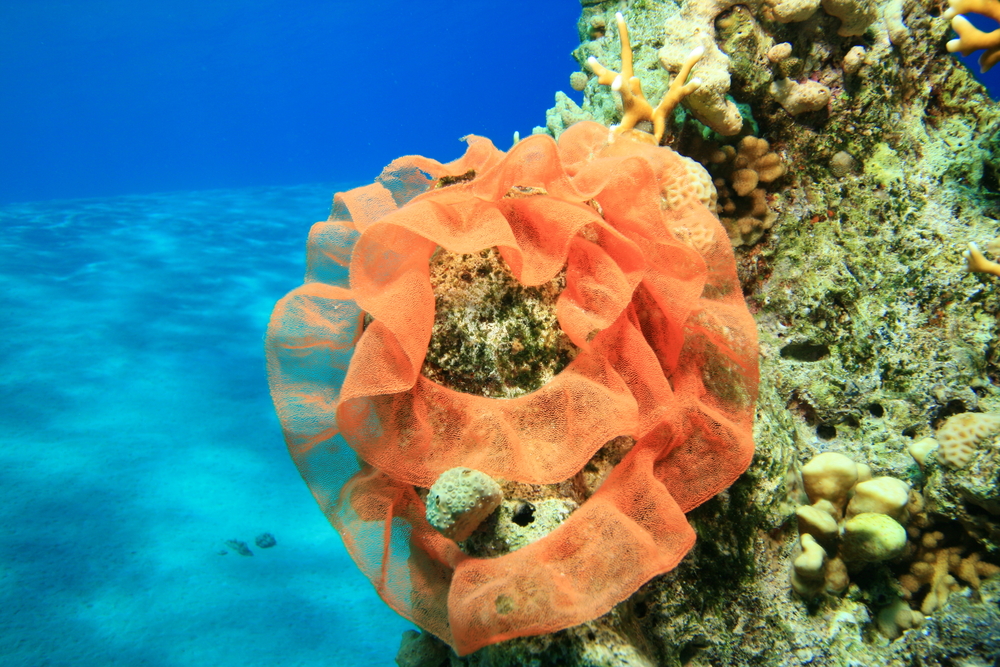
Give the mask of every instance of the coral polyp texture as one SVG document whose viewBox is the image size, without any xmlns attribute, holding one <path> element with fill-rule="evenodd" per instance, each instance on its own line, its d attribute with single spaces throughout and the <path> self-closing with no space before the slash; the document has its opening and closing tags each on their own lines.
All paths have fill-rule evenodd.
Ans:
<svg viewBox="0 0 1000 667">
<path fill-rule="evenodd" d="M 753 453 L 752 420 L 758 379 L 756 329 L 739 287 L 734 256 L 726 232 L 703 202 L 702 172 L 668 148 L 618 135 L 595 123 L 578 123 L 557 141 L 545 136 L 528 137 L 505 154 L 483 138 L 469 137 L 466 155 L 447 165 L 422 157 L 399 158 L 373 184 L 335 195 L 333 215 L 310 231 L 306 282 L 277 303 L 268 329 L 267 352 L 271 391 L 293 460 L 355 561 L 389 605 L 462 655 L 506 639 L 548 633 L 594 620 L 627 598 L 652 577 L 675 568 L 696 540 L 685 514 L 731 485 L 749 464 Z M 550 531 L 497 546 L 497 515 L 518 526 L 547 524 Z M 463 291 L 484 304 L 472 309 Z"/>
<path fill-rule="evenodd" d="M 987 439 L 1000 433 L 1000 415 L 977 413 L 964 413 L 950 416 L 936 431 L 936 438 L 939 444 L 939 456 L 945 463 L 956 468 L 961 468 L 968 464 L 980 443 Z"/>
</svg>

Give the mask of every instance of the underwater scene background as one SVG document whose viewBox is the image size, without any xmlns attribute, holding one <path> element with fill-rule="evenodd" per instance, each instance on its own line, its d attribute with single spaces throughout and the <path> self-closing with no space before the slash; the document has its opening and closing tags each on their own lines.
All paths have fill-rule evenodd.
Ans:
<svg viewBox="0 0 1000 667">
<path fill-rule="evenodd" d="M 723 20 L 752 14 L 769 39 L 793 42 L 802 82 L 840 64 L 849 45 L 831 14 L 780 25 L 762 15 L 773 3 L 598 1 L 372 3 L 255 1 L 238 3 L 11 0 L 0 5 L 0 325 L 6 344 L 0 354 L 0 659 L 4 665 L 391 665 L 412 623 L 389 609 L 355 565 L 290 460 L 268 390 L 262 339 L 276 301 L 302 282 L 308 229 L 330 215 L 332 195 L 370 182 L 398 156 L 417 154 L 445 162 L 463 155 L 465 134 L 486 136 L 503 151 L 537 127 L 557 135 L 575 120 L 620 121 L 621 109 L 580 63 L 591 53 L 610 69 L 620 67 L 614 13 L 629 17 L 640 78 L 654 77 L 664 18 L 676 6 L 710 6 L 724 14 L 717 38 L 733 56 L 753 41 Z M 876 139 L 857 142 L 837 179 L 864 204 L 840 219 L 826 172 L 830 157 L 825 109 L 770 123 L 784 112 L 777 105 L 754 107 L 767 84 L 734 77 L 733 98 L 744 104 L 745 134 L 766 138 L 788 167 L 767 193 L 778 222 L 730 233 L 743 294 L 762 328 L 761 416 L 755 435 L 760 454 L 744 479 L 692 520 L 700 545 L 665 589 L 646 589 L 582 634 L 482 651 L 459 664 L 563 664 L 844 664 L 877 646 L 909 664 L 998 664 L 1000 636 L 995 616 L 960 604 L 997 603 L 987 584 L 953 596 L 949 626 L 922 625 L 932 648 L 916 649 L 878 633 L 879 615 L 893 609 L 892 628 L 906 626 L 893 595 L 905 589 L 907 563 L 857 575 L 845 597 L 819 596 L 787 574 L 803 549 L 795 533 L 795 506 L 805 495 L 783 481 L 821 452 L 845 452 L 883 476 L 896 475 L 948 508 L 955 469 L 917 466 L 905 451 L 955 414 L 1000 412 L 994 384 L 995 284 L 965 274 L 961 248 L 997 237 L 1000 113 L 980 111 L 1000 104 L 1000 66 L 980 76 L 977 53 L 961 59 L 983 85 L 939 71 L 925 75 L 942 94 L 888 92 L 850 122 Z M 719 623 L 734 635 L 758 636 L 758 652 L 728 639 L 706 649 L 722 631 L 684 619 L 660 634 L 672 648 L 655 648 L 628 624 L 675 613 L 663 595 L 679 601 L 700 567 L 730 558 L 746 569 L 721 570 L 720 578 L 744 582 L 753 561 L 757 586 L 783 601 L 719 603 Z M 896 4 L 913 35 L 898 61 L 869 62 L 877 87 L 922 58 L 950 59 L 944 3 L 909 0 Z M 994 515 L 975 508 L 920 527 L 924 558 L 939 539 L 967 568 L 997 560 Z M 840 261 L 824 243 L 857 257 L 898 251 L 901 266 L 852 264 L 862 286 L 838 291 L 823 272 Z M 874 114 L 896 104 L 903 116 L 917 98 L 946 131 L 915 144 L 898 116 Z M 762 508 L 747 521 L 775 540 L 767 546 L 714 538 L 742 516 L 743 501 Z M 448 652 L 432 636 L 412 634 L 406 665 L 439 665 Z M 682 111 L 667 132 L 673 146 L 698 158 L 696 118 Z M 930 169 L 936 175 L 919 189 L 955 192 L 910 214 L 895 206 Z M 871 328 L 865 352 L 842 345 L 845 312 Z M 889 377 L 940 352 L 937 381 L 910 370 L 905 383 Z M 856 38 L 875 54 L 893 50 L 880 23 Z M 965 341 L 967 347 L 899 342 L 931 321 L 931 339 Z M 864 298 L 885 284 L 913 301 L 873 305 Z M 732 609 L 756 609 L 772 630 L 758 630 Z M 990 17 L 967 14 L 983 30 L 997 29 Z M 988 489 L 966 489 L 965 499 L 991 497 Z M 789 500 L 764 508 L 766 494 Z M 879 365 L 850 364 L 882 354 Z M 814 150 L 816 163 L 791 161 Z M 772 639 L 782 622 L 787 644 Z"/>
<path fill-rule="evenodd" d="M 274 301 L 302 280 L 305 237 L 311 224 L 328 216 L 332 194 L 369 180 L 396 156 L 418 152 L 456 158 L 465 149 L 459 138 L 471 132 L 493 135 L 508 146 L 516 129 L 529 134 L 571 69 L 577 7 L 572 3 L 368 3 L 22 2 L 0 4 L 0 263 L 3 335 L 0 491 L 0 663 L 7 665 L 391 665 L 407 623 L 383 604 L 351 562 L 288 458 L 267 390 L 261 339 Z M 265 550 L 253 542 L 262 533 L 272 533 L 278 544 Z M 254 556 L 240 556 L 227 540 L 245 541 Z"/>
</svg>

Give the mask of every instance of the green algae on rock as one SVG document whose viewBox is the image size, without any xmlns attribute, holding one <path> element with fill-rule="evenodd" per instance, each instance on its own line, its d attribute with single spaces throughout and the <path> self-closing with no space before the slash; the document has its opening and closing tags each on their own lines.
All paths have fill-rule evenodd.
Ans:
<svg viewBox="0 0 1000 667">
<path fill-rule="evenodd" d="M 555 307 L 557 297 L 565 286 L 565 271 L 539 287 L 528 287 L 519 283 L 494 247 L 474 255 L 460 255 L 439 249 L 431 261 L 431 282 L 435 295 L 435 320 L 427 355 L 422 371 L 425 376 L 449 388 L 494 398 L 512 398 L 529 393 L 541 387 L 572 361 L 577 350 L 558 326 Z"/>
</svg>

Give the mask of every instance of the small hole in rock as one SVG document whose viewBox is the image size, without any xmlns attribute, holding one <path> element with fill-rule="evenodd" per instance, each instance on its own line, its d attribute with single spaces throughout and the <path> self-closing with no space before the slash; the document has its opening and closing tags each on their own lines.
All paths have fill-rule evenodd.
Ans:
<svg viewBox="0 0 1000 667">
<path fill-rule="evenodd" d="M 679 657 L 682 664 L 686 664 L 692 660 L 695 656 L 710 644 L 707 638 L 701 634 L 695 636 L 681 648 Z"/>
<path fill-rule="evenodd" d="M 522 500 L 515 509 L 511 520 L 516 524 L 522 527 L 526 526 L 534 521 L 534 517 L 535 507 L 530 503 Z"/>
<path fill-rule="evenodd" d="M 879 403 L 873 403 L 868 406 L 869 413 L 876 418 L 882 418 L 884 415 L 884 409 Z"/>
<path fill-rule="evenodd" d="M 793 343 L 783 347 L 780 351 L 780 357 L 805 362 L 815 362 L 829 355 L 830 351 L 828 345 L 805 343 Z"/>
<path fill-rule="evenodd" d="M 821 424 L 817 427 L 816 432 L 818 437 L 823 440 L 830 440 L 836 437 L 837 433 L 836 429 L 833 425 L 825 424 Z"/>
<path fill-rule="evenodd" d="M 937 415 L 932 418 L 932 427 L 936 429 L 940 426 L 942 422 L 953 415 L 969 412 L 964 401 L 960 399 L 952 399 L 939 409 Z"/>
</svg>

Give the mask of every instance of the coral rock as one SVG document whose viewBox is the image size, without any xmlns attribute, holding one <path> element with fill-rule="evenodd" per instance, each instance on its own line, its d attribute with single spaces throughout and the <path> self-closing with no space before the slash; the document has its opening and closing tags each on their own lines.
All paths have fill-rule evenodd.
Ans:
<svg viewBox="0 0 1000 667">
<path fill-rule="evenodd" d="M 910 488 L 908 484 L 896 478 L 884 476 L 858 483 L 854 489 L 855 493 L 847 507 L 847 517 L 852 517 L 864 513 L 878 513 L 887 515 L 897 520 L 905 522 L 905 516 L 906 508 L 909 502 Z"/>
<path fill-rule="evenodd" d="M 853 36 L 862 35 L 867 29 L 878 17 L 878 3 L 874 0 L 822 0 L 823 9 L 829 14 L 841 19 L 842 24 L 837 33 L 842 36 Z"/>
<path fill-rule="evenodd" d="M 842 178 L 852 172 L 855 167 L 855 161 L 853 157 L 845 151 L 839 151 L 830 158 L 829 166 L 831 174 L 837 178 Z"/>
<path fill-rule="evenodd" d="M 503 494 L 498 483 L 482 472 L 463 467 L 456 467 L 441 474 L 431 488 L 426 501 L 426 511 L 428 523 L 445 536 L 458 542 L 467 539 L 483 521 L 499 506 L 503 499 Z"/>
<path fill-rule="evenodd" d="M 794 115 L 816 111 L 824 108 L 830 100 L 831 92 L 829 88 L 818 82 L 810 80 L 801 83 L 787 79 L 781 79 L 771 83 L 769 90 L 771 94 L 789 114 Z"/>
<path fill-rule="evenodd" d="M 858 466 L 854 461 L 842 454 L 831 452 L 827 452 L 815 456 L 802 467 L 802 475 L 805 491 L 811 502 L 815 502 L 821 499 L 828 500 L 839 508 L 843 508 L 849 492 L 858 481 Z"/>
<path fill-rule="evenodd" d="M 803 534 L 800 538 L 801 553 L 793 560 L 792 586 L 795 591 L 804 597 L 809 597 L 815 594 L 825 586 L 825 566 L 827 554 L 811 535 Z"/>
<path fill-rule="evenodd" d="M 809 505 L 797 507 L 796 514 L 799 533 L 811 535 L 822 545 L 826 548 L 834 547 L 839 536 L 839 529 L 836 519 L 829 511 L 825 511 L 814 505 Z"/>
<path fill-rule="evenodd" d="M 930 437 L 926 437 L 911 443 L 907 446 L 907 450 L 916 463 L 922 467 L 926 464 L 927 458 L 931 453 L 939 448 L 939 444 L 936 439 Z"/>
<path fill-rule="evenodd" d="M 776 20 L 783 23 L 796 22 L 801 22 L 811 17 L 818 9 L 820 5 L 820 0 L 778 0 L 775 2 L 770 3 Z"/>
<path fill-rule="evenodd" d="M 876 617 L 876 623 L 881 632 L 890 639 L 895 639 L 899 637 L 907 630 L 921 625 L 924 620 L 923 614 L 910 608 L 904 600 L 897 599 L 890 605 L 880 610 Z"/>
</svg>

